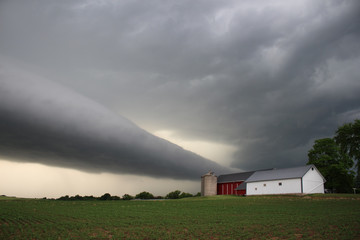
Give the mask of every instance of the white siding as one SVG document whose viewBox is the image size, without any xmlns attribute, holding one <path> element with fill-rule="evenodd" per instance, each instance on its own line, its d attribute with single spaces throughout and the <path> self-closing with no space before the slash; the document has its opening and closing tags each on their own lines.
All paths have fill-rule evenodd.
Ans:
<svg viewBox="0 0 360 240">
<path fill-rule="evenodd" d="M 280 194 L 297 193 L 301 193 L 301 180 L 302 179 L 298 178 L 297 179 L 293 179 L 273 180 L 267 181 L 253 182 L 247 183 L 246 188 L 246 194 L 249 195 L 273 194 Z M 281 183 L 281 185 L 278 184 Z"/>
<path fill-rule="evenodd" d="M 316 168 L 310 168 L 308 172 L 303 176 L 303 193 L 309 194 L 312 193 L 324 193 L 324 182 L 322 177 Z"/>
</svg>

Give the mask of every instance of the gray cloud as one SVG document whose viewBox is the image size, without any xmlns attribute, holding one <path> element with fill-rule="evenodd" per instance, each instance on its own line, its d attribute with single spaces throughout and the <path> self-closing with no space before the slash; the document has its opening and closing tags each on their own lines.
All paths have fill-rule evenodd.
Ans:
<svg viewBox="0 0 360 240">
<path fill-rule="evenodd" d="M 239 146 L 232 166 L 247 169 L 301 165 L 307 161 L 307 153 L 314 139 L 332 135 L 340 124 L 360 117 L 359 81 L 360 47 L 359 23 L 360 9 L 359 2 L 355 1 L 292 1 L 288 3 L 283 1 L 184 1 L 180 2 L 158 1 L 143 2 L 139 1 L 40 1 L 36 2 L 2 1 L 0 9 L 0 51 L 4 60 L 60 83 L 105 106 L 113 111 L 128 117 L 140 125 L 152 130 L 171 129 L 188 139 L 203 140 Z"/>
<path fill-rule="evenodd" d="M 100 172 L 102 171 L 120 173 L 145 174 L 150 176 L 165 177 L 180 179 L 197 179 L 203 173 L 211 169 L 221 172 L 230 170 L 160 138 L 154 136 L 143 130 L 128 120 L 111 112 L 95 102 L 58 85 L 40 78 L 29 73 L 23 73 L 19 70 L 13 71 L 2 66 L 0 76 L 0 156 L 22 161 L 38 162 L 50 165 L 75 168 L 88 171 Z"/>
</svg>

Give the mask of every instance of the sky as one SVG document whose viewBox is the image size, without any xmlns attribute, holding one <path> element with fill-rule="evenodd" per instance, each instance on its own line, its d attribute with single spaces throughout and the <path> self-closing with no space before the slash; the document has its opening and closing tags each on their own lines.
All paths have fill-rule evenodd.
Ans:
<svg viewBox="0 0 360 240">
<path fill-rule="evenodd" d="M 149 191 L 156 195 L 164 195 L 176 189 L 194 194 L 200 191 L 200 176 L 210 170 L 220 174 L 269 168 L 282 168 L 306 165 L 307 153 L 316 139 L 333 136 L 337 128 L 343 124 L 360 118 L 360 3 L 356 0 L 337 0 L 317 1 L 305 0 L 283 1 L 248 0 L 238 1 L 177 1 L 77 0 L 73 1 L 37 0 L 1 0 L 0 5 L 0 194 L 27 197 L 56 197 L 79 194 L 99 196 L 107 192 L 113 195 L 136 194 L 142 191 Z"/>
</svg>

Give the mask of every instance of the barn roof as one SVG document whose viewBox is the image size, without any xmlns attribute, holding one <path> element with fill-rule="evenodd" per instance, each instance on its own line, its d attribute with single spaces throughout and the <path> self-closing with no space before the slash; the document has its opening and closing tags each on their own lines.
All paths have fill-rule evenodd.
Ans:
<svg viewBox="0 0 360 240">
<path fill-rule="evenodd" d="M 241 183 L 235 190 L 246 190 L 246 182 L 245 181 Z"/>
<path fill-rule="evenodd" d="M 307 173 L 310 168 L 315 168 L 315 166 L 313 165 L 305 165 L 307 166 L 295 167 L 293 168 L 277 169 L 262 171 L 257 171 L 248 178 L 246 182 L 248 183 L 251 182 L 264 181 L 273 180 L 288 179 L 301 178 Z"/>
<path fill-rule="evenodd" d="M 233 182 L 240 181 L 244 181 L 248 179 L 255 171 L 250 171 L 252 172 L 247 172 L 237 173 L 222 175 L 218 176 L 218 178 L 217 182 L 220 183 Z"/>
</svg>

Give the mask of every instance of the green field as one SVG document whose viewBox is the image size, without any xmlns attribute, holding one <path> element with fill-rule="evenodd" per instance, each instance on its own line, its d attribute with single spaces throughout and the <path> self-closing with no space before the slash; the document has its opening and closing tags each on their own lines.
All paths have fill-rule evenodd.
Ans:
<svg viewBox="0 0 360 240">
<path fill-rule="evenodd" d="M 358 195 L 316 195 L 312 196 L 283 196 L 239 197 L 225 196 L 191 198 L 178 200 L 140 201 L 70 201 L 0 198 L 0 239 L 360 239 L 360 198 L 353 197 Z"/>
</svg>

